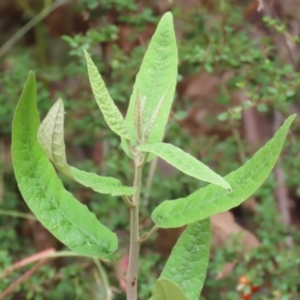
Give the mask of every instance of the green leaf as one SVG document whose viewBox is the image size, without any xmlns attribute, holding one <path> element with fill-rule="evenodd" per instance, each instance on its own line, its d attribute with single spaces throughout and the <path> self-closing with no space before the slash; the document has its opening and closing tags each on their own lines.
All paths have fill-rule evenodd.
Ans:
<svg viewBox="0 0 300 300">
<path fill-rule="evenodd" d="M 251 158 L 248 162 L 238 169 L 225 177 L 226 181 L 231 185 L 233 191 L 227 191 L 217 186 L 211 185 L 198 190 L 185 198 L 180 198 L 176 200 L 165 201 L 158 206 L 153 212 L 151 217 L 158 227 L 165 228 L 171 228 L 178 227 L 204 219 L 210 216 L 230 209 L 237 206 L 250 197 L 256 191 L 269 175 L 273 168 L 279 156 L 288 131 L 296 115 L 291 115 L 280 128 L 273 138 Z"/>
<path fill-rule="evenodd" d="M 138 89 L 141 99 L 146 99 L 143 107 L 143 118 L 144 126 L 151 123 L 151 119 L 160 104 L 161 105 L 160 111 L 152 128 L 148 138 L 148 143 L 156 143 L 162 140 L 173 100 L 177 77 L 178 56 L 175 35 L 173 25 L 173 15 L 169 12 L 162 17 L 152 38 L 138 74 L 137 74 L 135 83 L 130 100 L 129 106 L 125 120 L 133 145 L 137 145 L 138 139 L 136 131 L 134 127 L 134 117 L 136 96 Z M 122 139 L 122 147 L 131 158 L 131 155 L 126 142 Z M 162 98 L 163 100 L 159 105 Z"/>
<path fill-rule="evenodd" d="M 188 226 L 180 237 L 175 246 L 174 246 L 166 264 L 159 278 L 166 278 L 173 281 L 175 283 L 180 287 L 189 300 L 198 299 L 203 286 L 206 275 L 209 260 L 210 248 L 210 238 L 211 234 L 210 229 L 210 221 L 208 218 L 203 220 L 193 223 Z"/>
<path fill-rule="evenodd" d="M 51 108 L 39 128 L 38 133 L 38 140 L 42 147 L 59 171 L 60 171 L 74 180 L 85 186 L 90 188 L 99 193 L 110 194 L 114 196 L 123 195 L 131 195 L 135 192 L 135 188 L 123 186 L 120 181 L 114 178 L 100 176 L 96 174 L 83 171 L 69 166 L 66 159 L 64 139 L 64 109 L 63 102 L 60 98 Z"/>
<path fill-rule="evenodd" d="M 230 186 L 221 176 L 217 174 L 208 167 L 189 154 L 171 144 L 163 143 L 157 143 L 155 144 L 149 144 L 137 147 L 138 150 L 151 153 L 161 158 L 166 161 L 170 164 L 184 173 L 195 178 L 200 180 L 218 185 L 226 189 L 231 190 Z"/>
<path fill-rule="evenodd" d="M 37 136 L 38 128 L 40 123 L 36 105 L 36 86 L 34 74 L 31 72 L 25 86 L 16 109 L 13 122 L 12 137 L 12 157 L 14 169 L 19 188 L 26 203 L 43 225 L 58 239 L 73 251 L 81 255 L 89 256 L 110 257 L 117 248 L 118 241 L 116 235 L 98 221 L 94 214 L 89 211 L 86 206 L 80 203 L 68 192 L 64 188 L 46 154 L 41 147 L 37 140 Z"/>
<path fill-rule="evenodd" d="M 71 167 L 71 173 L 76 181 L 85 186 L 90 188 L 95 191 L 99 193 L 107 194 L 111 194 L 113 196 L 129 195 L 133 195 L 136 189 L 136 188 L 132 187 L 122 186 L 120 181 L 112 177 L 106 177 L 100 176 L 96 174 L 87 172 Z"/>
<path fill-rule="evenodd" d="M 61 172 L 65 174 L 70 175 L 70 168 L 67 163 L 65 151 L 64 134 L 64 108 L 62 99 L 59 99 L 51 108 L 39 127 L 38 134 L 38 141 L 44 150 L 55 165 Z"/>
<path fill-rule="evenodd" d="M 173 282 L 167 279 L 163 278 L 162 279 L 158 279 L 154 288 L 153 297 L 150 299 L 153 300 L 188 300 L 188 299 L 184 294 L 180 287 Z"/>
<path fill-rule="evenodd" d="M 126 127 L 124 123 L 124 119 L 122 115 L 114 103 L 109 94 L 106 87 L 104 82 L 95 65 L 87 52 L 84 50 L 87 62 L 88 72 L 90 82 L 94 96 L 99 107 L 109 127 L 113 131 L 121 137 L 125 139 L 129 139 L 129 136 Z"/>
</svg>

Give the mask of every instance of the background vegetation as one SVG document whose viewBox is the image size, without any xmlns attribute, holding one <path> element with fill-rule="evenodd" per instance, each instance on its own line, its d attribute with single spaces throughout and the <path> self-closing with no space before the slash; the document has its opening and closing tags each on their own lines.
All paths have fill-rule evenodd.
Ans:
<svg viewBox="0 0 300 300">
<path fill-rule="evenodd" d="M 10 272 L 6 269 L 30 256 L 53 248 L 60 250 L 65 249 L 32 216 L 18 192 L 12 169 L 10 155 L 10 136 L 12 115 L 29 70 L 33 70 L 37 76 L 39 109 L 43 117 L 58 97 L 62 97 L 67 111 L 65 129 L 68 157 L 74 166 L 119 178 L 126 184 L 131 184 L 132 170 L 130 162 L 120 148 L 118 138 L 108 130 L 91 94 L 82 48 L 88 49 L 105 80 L 113 98 L 125 114 L 133 82 L 149 40 L 161 15 L 168 10 L 173 11 L 179 50 L 179 71 L 177 92 L 165 139 L 193 154 L 221 174 L 225 175 L 247 160 L 259 146 L 268 140 L 288 115 L 299 112 L 299 39 L 300 27 L 299 18 L 300 2 L 295 0 L 285 1 L 264 1 L 264 7 L 258 12 L 258 1 L 216 0 L 137 1 L 133 0 L 1 0 L 0 8 L 0 212 L 0 299 L 125 299 L 122 282 L 117 281 L 113 267 L 82 258 L 64 257 L 28 264 L 22 268 L 18 265 Z M 280 161 L 273 174 L 258 192 L 242 206 L 212 218 L 213 238 L 211 262 L 201 299 L 300 299 L 300 239 L 299 228 L 300 204 L 299 123 L 296 119 Z M 159 201 L 187 195 L 202 184 L 180 174 L 160 160 L 150 165 L 144 180 L 149 188 L 143 191 L 142 221 L 141 228 L 149 227 L 149 214 Z M 90 191 L 62 177 L 65 185 L 100 218 L 105 218 L 109 227 L 117 231 L 122 240 L 120 266 L 126 265 L 128 230 L 127 226 L 128 214 L 120 199 L 103 195 L 100 199 Z M 156 238 L 143 247 L 140 284 L 140 299 L 148 299 L 155 279 L 182 229 L 159 231 Z"/>
</svg>

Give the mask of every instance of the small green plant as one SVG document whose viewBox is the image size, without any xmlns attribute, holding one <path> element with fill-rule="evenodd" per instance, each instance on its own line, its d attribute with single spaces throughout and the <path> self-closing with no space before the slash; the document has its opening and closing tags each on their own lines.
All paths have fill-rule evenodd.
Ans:
<svg viewBox="0 0 300 300">
<path fill-rule="evenodd" d="M 175 246 L 164 268 L 153 289 L 153 300 L 163 299 L 194 300 L 198 298 L 204 283 L 209 259 L 210 245 L 210 216 L 230 209 L 238 205 L 252 195 L 265 180 L 272 170 L 280 153 L 289 128 L 295 117 L 290 116 L 270 141 L 262 148 L 244 165 L 223 178 L 205 165 L 174 145 L 162 142 L 165 129 L 173 99 L 177 78 L 177 49 L 171 13 L 166 13 L 162 18 L 151 41 L 136 79 L 125 120 L 112 100 L 96 67 L 87 52 L 85 53 L 91 86 L 98 105 L 110 129 L 121 138 L 121 146 L 133 161 L 134 169 L 133 186 L 125 186 L 116 178 L 100 176 L 74 168 L 67 163 L 64 140 L 64 109 L 63 102 L 60 98 L 50 110 L 44 121 L 40 124 L 36 100 L 36 85 L 34 73 L 30 73 L 16 109 L 13 122 L 12 145 L 13 164 L 20 191 L 28 205 L 42 224 L 57 238 L 75 253 L 79 255 L 115 261 L 117 257 L 115 253 L 118 247 L 118 236 L 99 221 L 87 207 L 76 200 L 63 186 L 53 166 L 63 174 L 98 193 L 122 197 L 130 212 L 130 240 L 128 268 L 125 275 L 127 300 L 137 300 L 137 293 L 140 247 L 159 228 L 173 228 L 188 225 Z M 139 228 L 140 212 L 140 195 L 143 187 L 141 178 L 144 166 L 156 156 L 160 157 L 184 173 L 210 184 L 183 198 L 164 201 L 155 208 L 151 215 L 154 225 L 148 232 L 141 234 Z"/>
</svg>

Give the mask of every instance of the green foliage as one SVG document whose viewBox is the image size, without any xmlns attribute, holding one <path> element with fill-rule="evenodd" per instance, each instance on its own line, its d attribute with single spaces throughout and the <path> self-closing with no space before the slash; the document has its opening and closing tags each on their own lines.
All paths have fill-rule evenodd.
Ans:
<svg viewBox="0 0 300 300">
<path fill-rule="evenodd" d="M 140 69 L 137 75 L 126 116 L 125 120 L 131 139 L 131 141 L 134 146 L 139 144 L 138 131 L 142 130 L 144 134 L 147 133 L 147 129 L 150 127 L 150 132 L 143 137 L 143 143 L 154 143 L 162 140 L 172 103 L 176 84 L 177 72 L 177 49 L 175 35 L 173 27 L 173 18 L 171 13 L 166 13 L 161 20 L 155 33 L 152 38 Z M 141 117 L 143 121 L 143 125 L 142 129 L 134 128 L 134 121 L 135 115 L 139 113 L 135 108 L 138 95 L 144 100 L 143 109 Z M 131 156 L 127 145 L 123 139 L 122 146 L 128 155 Z M 153 115 L 155 119 L 155 123 L 151 124 Z M 155 110 L 159 107 L 159 111 Z"/>
<path fill-rule="evenodd" d="M 281 100 L 288 101 L 295 99 L 295 88 L 299 83 L 299 78 L 297 73 L 287 66 L 283 67 L 276 59 L 266 59 L 266 56 L 272 54 L 271 48 L 265 47 L 266 51 L 263 55 L 245 33 L 237 33 L 236 29 L 242 22 L 239 6 L 232 9 L 231 3 L 222 4 L 221 12 L 228 17 L 214 19 L 214 23 L 209 30 L 205 29 L 205 23 L 210 16 L 204 9 L 184 17 L 193 26 L 185 28 L 185 38 L 180 40 L 180 77 L 197 72 L 200 66 L 215 74 L 221 73 L 225 70 L 234 70 L 234 78 L 225 87 L 224 99 L 228 102 L 230 98 L 227 92 L 232 90 L 243 89 L 247 90 L 251 105 L 239 106 L 224 113 L 223 121 L 232 118 L 240 118 L 241 112 L 251 106 L 256 106 L 259 111 L 266 111 L 274 104 L 278 106 Z M 143 47 L 136 47 L 128 58 L 117 45 L 113 45 L 111 52 L 112 60 L 107 62 L 100 51 L 100 58 L 93 56 L 106 83 L 111 96 L 119 106 L 120 110 L 124 111 L 123 103 L 127 103 L 130 93 L 129 87 L 137 70 L 137 66 L 144 51 Z M 66 143 L 84 148 L 92 145 L 94 139 L 99 138 L 96 132 L 103 127 L 104 121 L 92 102 L 85 101 L 90 98 L 84 87 L 78 96 L 83 101 L 65 101 L 68 112 Z M 108 173 L 130 185 L 131 181 L 132 170 L 122 154 L 117 149 L 118 139 L 105 131 L 99 139 L 105 143 L 105 165 L 100 169 L 94 166 L 91 161 L 81 163 L 81 167 L 95 172 Z M 185 176 L 176 175 L 167 180 L 159 177 L 155 178 L 150 200 L 141 210 L 144 215 L 157 205 L 157 199 L 171 199 L 186 196 L 203 185 Z M 207 156 L 201 157 L 201 161 L 213 166 L 214 154 L 221 154 L 226 158 L 219 162 L 218 170 L 222 174 L 226 174 L 230 170 L 235 169 L 238 164 L 236 157 L 236 145 L 233 137 L 218 144 L 213 140 L 213 149 L 209 152 L 209 145 L 213 139 L 208 138 L 200 145 L 208 151 L 201 149 Z M 82 55 L 82 46 L 87 49 L 92 49 L 100 43 L 115 40 L 118 34 L 117 27 L 104 22 L 99 28 L 89 30 L 86 35 L 79 35 L 68 39 L 74 55 Z M 89 200 L 89 204 L 98 217 L 107 216 L 107 224 L 114 228 L 126 225 L 127 212 L 121 207 L 119 200 L 105 195 L 101 196 L 101 206 L 97 195 L 92 195 Z M 191 144 L 189 135 L 181 137 L 181 129 L 171 118 L 172 127 L 170 127 L 166 139 L 180 147 L 191 148 L 190 153 L 198 151 L 198 146 Z M 101 3 L 101 14 L 105 15 L 108 9 L 112 7 L 119 11 L 123 9 L 135 11 L 136 7 L 134 1 L 116 1 L 106 0 Z M 142 26 L 143 18 L 152 22 L 155 18 L 149 8 L 135 19 L 123 12 L 118 19 L 138 27 Z M 39 108 L 45 111 L 43 99 L 49 98 L 49 92 L 45 89 L 46 85 L 40 88 Z M 97 9 L 99 2 L 91 0 L 81 0 L 80 3 L 86 8 Z M 71 71 L 68 76 L 82 72 L 83 68 L 71 63 L 66 70 Z M 83 282 L 76 283 L 77 297 L 85 297 Z M 11 94 L 3 98 L 5 103 L 2 107 L 6 109 L 7 99 L 13 99 L 16 91 L 15 86 L 11 84 Z M 77 194 L 80 189 L 67 179 L 63 179 L 65 185 Z M 175 102 L 175 110 L 185 111 L 191 103 L 187 102 L 185 107 Z M 265 255 L 263 261 L 271 260 L 275 249 L 269 246 L 270 256 Z M 295 184 L 298 173 L 294 165 L 294 175 L 287 179 Z M 169 91 L 169 85 L 162 94 L 157 95 L 158 102 L 162 100 L 165 93 Z M 11 118 L 5 111 L 2 116 L 8 120 L 8 129 Z M 62 297 L 58 290 L 54 298 Z M 215 299 L 220 296 L 215 288 Z M 297 153 L 296 147 L 292 147 L 292 153 Z M 91 14 L 92 18 L 99 15 L 99 9 L 95 15 Z M 277 286 L 283 287 L 282 280 Z M 269 210 L 267 205 L 263 213 Z M 64 277 L 65 281 L 73 278 Z M 284 112 L 284 108 L 280 105 L 280 109 Z M 218 29 L 224 27 L 223 32 Z M 107 63 L 111 64 L 107 70 Z M 76 114 L 80 110 L 79 118 Z M 291 287 L 293 281 L 289 279 Z M 170 198 L 164 195 L 171 194 Z M 65 284 L 66 291 L 69 286 Z M 65 90 L 67 94 L 72 92 Z M 54 295 L 56 291 L 50 291 Z M 269 235 L 266 230 L 265 236 Z M 24 73 L 20 77 L 24 78 Z"/>
<path fill-rule="evenodd" d="M 224 107 L 224 112 L 219 116 L 219 120 L 241 119 L 242 112 L 250 107 L 254 107 L 261 111 L 270 111 L 275 106 L 278 110 L 286 113 L 286 108 L 284 104 L 293 101 L 299 102 L 295 96 L 299 88 L 300 80 L 299 74 L 293 67 L 291 61 L 287 62 L 279 58 L 272 37 L 269 33 L 258 39 L 250 37 L 252 33 L 245 25 L 243 5 L 235 5 L 234 1 L 228 1 L 221 4 L 214 3 L 214 22 L 211 24 L 211 10 L 204 7 L 196 12 L 191 11 L 183 15 L 181 11 L 175 11 L 177 17 L 188 24 L 184 31 L 185 39 L 181 39 L 179 45 L 179 73 L 186 76 L 202 70 L 214 75 L 218 78 L 222 78 L 223 74 L 231 74 L 229 80 L 221 84 L 218 97 L 220 105 L 228 104 L 229 108 Z M 278 32 L 286 33 L 292 41 L 293 37 L 286 31 L 286 27 L 283 22 L 269 17 L 264 17 L 266 24 Z M 232 92 L 244 92 L 246 105 L 234 104 L 232 100 Z M 287 47 L 282 44 L 282 48 Z"/>
<path fill-rule="evenodd" d="M 39 122 L 36 107 L 36 88 L 34 75 L 30 73 L 15 113 L 13 128 L 12 156 L 17 180 L 24 199 L 41 222 L 60 240 L 76 253 L 87 256 L 110 257 L 117 247 L 116 235 L 103 225 L 82 205 L 77 202 L 63 187 L 47 157 L 51 159 L 60 171 L 88 186 L 96 186 L 96 174 L 84 173 L 67 165 L 63 135 L 64 109 L 61 99 L 53 106 L 38 132 Z M 139 236 L 139 214 L 138 209 L 141 186 L 141 173 L 149 152 L 165 159 L 184 172 L 199 179 L 220 184 L 229 189 L 229 184 L 207 167 L 178 148 L 164 144 L 152 144 L 162 139 L 174 92 L 177 72 L 176 47 L 174 41 L 168 40 L 166 36 L 174 38 L 172 15 L 168 12 L 162 19 L 146 54 L 134 88 L 125 122 L 120 112 L 112 100 L 96 67 L 86 52 L 86 56 L 89 76 L 94 95 L 107 123 L 112 130 L 128 142 L 128 147 L 134 159 L 135 172 L 134 183 L 135 191 L 132 198 L 125 198 L 131 212 L 130 224 L 131 232 L 128 273 L 127 274 L 127 297 L 137 299 L 136 283 L 139 247 L 145 238 Z M 274 166 L 279 155 L 289 128 L 295 116 L 291 116 L 278 131 L 272 140 L 241 168 L 225 177 L 233 188 L 227 192 L 213 184 L 197 191 L 186 198 L 163 203 L 154 210 L 153 219 L 159 227 L 175 227 L 192 223 L 179 240 L 154 288 L 153 299 L 171 299 L 175 296 L 184 299 L 195 299 L 203 286 L 209 253 L 210 235 L 209 220 L 193 223 L 239 204 L 253 193 L 267 177 Z M 186 266 L 186 259 L 193 262 L 190 266 Z M 201 168 L 202 174 L 197 174 L 197 166 Z M 46 154 L 42 149 L 37 140 L 42 144 Z M 144 101 L 139 97 L 146 97 Z M 159 75 L 160 82 L 156 81 Z"/>
<path fill-rule="evenodd" d="M 229 300 L 240 297 L 236 289 L 240 276 L 246 276 L 249 280 L 251 285 L 259 287 L 258 293 L 254 294 L 253 299 L 270 299 L 274 300 L 281 299 L 286 299 L 290 300 L 295 299 L 299 296 L 299 282 L 297 275 L 300 265 L 299 254 L 299 242 L 300 236 L 297 229 L 288 229 L 283 225 L 277 212 L 275 200 L 271 193 L 274 188 L 271 177 L 268 181 L 255 195 L 262 200 L 257 207 L 257 213 L 254 217 L 257 225 L 256 231 L 261 244 L 246 253 L 241 242 L 240 236 L 233 236 L 225 242 L 224 247 L 217 247 L 210 263 L 210 268 L 203 292 L 204 299 L 209 300 L 214 300 L 222 294 L 222 299 Z M 226 277 L 216 280 L 216 277 L 224 270 L 230 261 L 235 267 Z M 288 243 L 291 238 L 293 239 L 293 247 Z M 244 288 L 245 293 L 248 286 Z"/>
<path fill-rule="evenodd" d="M 91 85 L 95 98 L 100 109 L 110 129 L 125 139 L 129 139 L 129 134 L 128 136 L 127 130 L 125 126 L 123 117 L 118 109 L 115 105 L 108 92 L 102 79 L 102 78 L 93 62 L 87 52 L 85 50 L 85 54 L 87 62 L 89 77 Z"/>
<path fill-rule="evenodd" d="M 175 299 L 182 300 L 188 300 L 188 299 L 180 288 L 180 287 L 170 280 L 163 278 L 162 279 L 158 279 L 154 288 L 153 296 L 153 300 L 171 300 L 177 298 Z"/>
<path fill-rule="evenodd" d="M 172 281 L 180 287 L 187 297 L 187 299 L 197 299 L 203 286 L 205 279 L 208 265 L 210 249 L 210 219 L 206 219 L 191 224 L 187 227 L 175 245 L 169 258 L 160 276 L 161 280 L 166 278 Z"/>
<path fill-rule="evenodd" d="M 171 227 L 179 227 L 208 217 L 217 213 L 226 211 L 238 205 L 250 197 L 266 179 L 272 170 L 277 160 L 280 153 L 289 128 L 296 115 L 288 118 L 272 139 L 262 148 L 243 166 L 225 177 L 231 186 L 233 191 L 226 191 L 213 185 L 210 185 L 193 193 L 187 197 L 164 202 L 155 209 L 152 214 L 153 221 L 160 227 L 170 228 Z"/>
<path fill-rule="evenodd" d="M 123 195 L 132 195 L 136 189 L 127 187 L 122 186 L 120 181 L 114 178 L 110 177 L 99 176 L 93 173 L 85 172 L 73 167 L 70 167 L 67 163 L 65 151 L 64 136 L 64 114 L 65 114 L 62 100 L 60 98 L 51 108 L 39 128 L 38 135 L 38 140 L 50 159 L 59 171 L 85 186 L 90 188 L 99 193 L 110 194 L 114 196 Z"/>
<path fill-rule="evenodd" d="M 30 73 L 19 102 L 15 112 L 13 123 L 12 153 L 14 169 L 19 186 L 21 192 L 28 205 L 45 227 L 49 229 L 57 238 L 65 243 L 72 250 L 82 255 L 101 256 L 107 257 L 117 249 L 117 240 L 116 235 L 107 228 L 98 222 L 95 216 L 88 211 L 87 207 L 76 201 L 70 193 L 65 190 L 61 182 L 57 177 L 55 172 L 49 161 L 47 156 L 37 142 L 37 135 L 39 124 L 39 120 L 38 113 L 36 109 L 36 88 L 34 75 Z"/>
<path fill-rule="evenodd" d="M 218 185 L 228 190 L 232 190 L 231 189 L 230 185 L 219 175 L 214 172 L 208 167 L 187 153 L 171 144 L 163 143 L 157 143 L 140 146 L 138 148 L 139 150 L 156 155 L 166 161 L 170 164 L 184 173 L 197 179 L 200 180 Z"/>
</svg>

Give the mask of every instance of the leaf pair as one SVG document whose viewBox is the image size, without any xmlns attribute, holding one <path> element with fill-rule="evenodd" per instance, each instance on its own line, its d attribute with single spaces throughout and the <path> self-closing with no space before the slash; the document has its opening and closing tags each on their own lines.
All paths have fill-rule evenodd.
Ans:
<svg viewBox="0 0 300 300">
<path fill-rule="evenodd" d="M 99 193 L 110 194 L 114 196 L 125 195 L 132 195 L 136 188 L 123 186 L 120 181 L 114 178 L 100 176 L 96 174 L 83 171 L 69 166 L 66 159 L 64 139 L 64 108 L 62 100 L 60 98 L 52 107 L 43 121 L 38 132 L 38 140 L 42 147 L 59 171 L 85 186 L 90 188 Z"/>
<path fill-rule="evenodd" d="M 110 129 L 119 135 L 122 139 L 122 146 L 128 156 L 132 158 L 132 155 L 129 144 L 132 146 L 137 146 L 141 140 L 148 143 L 156 143 L 162 140 L 172 103 L 176 84 L 178 59 L 175 34 L 173 27 L 173 18 L 171 13 L 166 13 L 162 18 L 155 33 L 152 38 L 135 82 L 125 120 L 111 98 L 97 69 L 87 52 L 85 52 L 87 63 L 89 77 L 93 92 L 99 107 Z M 152 155 L 149 160 L 154 156 Z"/>
<path fill-rule="evenodd" d="M 116 249 L 118 245 L 117 236 L 97 220 L 94 214 L 89 211 L 86 206 L 77 201 L 70 193 L 65 190 L 46 154 L 36 139 L 40 123 L 36 103 L 36 86 L 35 77 L 31 71 L 25 86 L 16 109 L 13 121 L 12 148 L 12 157 L 14 169 L 19 188 L 25 201 L 41 223 L 58 239 L 66 245 L 73 251 L 81 255 L 105 257 L 109 258 Z"/>
<path fill-rule="evenodd" d="M 220 176 L 203 164 L 182 150 L 172 145 L 161 143 L 173 100 L 176 83 L 178 58 L 175 34 L 173 27 L 173 19 L 171 13 L 166 13 L 162 18 L 150 43 L 144 58 L 139 72 L 137 75 L 125 120 L 111 98 L 106 88 L 101 76 L 89 55 L 85 52 L 87 62 L 89 77 L 93 92 L 100 109 L 109 127 L 122 138 L 122 147 L 131 158 L 132 156 L 129 146 L 135 147 L 140 151 L 145 152 L 150 154 L 148 160 L 157 155 L 186 174 L 201 180 L 219 185 L 226 189 L 231 189 L 230 185 Z"/>
<path fill-rule="evenodd" d="M 161 203 L 153 212 L 151 217 L 158 227 L 165 228 L 169 228 L 178 227 L 198 221 L 209 217 L 215 214 L 226 211 L 237 206 L 250 197 L 256 191 L 269 175 L 274 167 L 279 156 L 289 129 L 296 115 L 293 115 L 288 118 L 269 142 L 262 148 L 244 165 L 228 175 L 224 178 L 232 188 L 231 192 L 214 185 L 209 185 L 198 190 L 185 198 L 180 198 L 176 200 L 168 200 Z"/>
<path fill-rule="evenodd" d="M 128 143 L 129 140 L 131 146 L 137 146 L 141 140 L 150 144 L 158 142 L 162 140 L 173 100 L 177 76 L 178 57 L 175 34 L 173 27 L 173 18 L 171 13 L 166 13 L 162 18 L 155 33 L 152 38 L 142 63 L 140 70 L 137 75 L 126 116 L 125 120 L 111 98 L 106 88 L 102 78 L 92 60 L 85 50 L 89 77 L 92 89 L 98 105 L 110 129 L 122 138 L 122 146 L 128 156 L 132 158 Z"/>
</svg>

